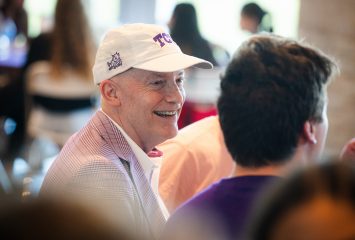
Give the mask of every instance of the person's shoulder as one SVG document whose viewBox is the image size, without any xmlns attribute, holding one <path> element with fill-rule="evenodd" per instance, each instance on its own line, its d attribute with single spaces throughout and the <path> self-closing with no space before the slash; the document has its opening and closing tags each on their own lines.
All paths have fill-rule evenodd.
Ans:
<svg viewBox="0 0 355 240">
<path fill-rule="evenodd" d="M 128 182 L 127 176 L 121 159 L 117 158 L 110 158 L 97 152 L 94 152 L 77 150 L 72 152 L 62 151 L 53 163 L 46 176 L 45 182 L 50 183 L 50 185 L 67 186 L 79 186 L 89 188 L 109 188 L 114 182 L 118 183 L 117 187 L 124 185 Z"/>
<path fill-rule="evenodd" d="M 27 78 L 33 79 L 35 77 L 40 74 L 46 74 L 48 75 L 50 71 L 50 66 L 51 68 L 50 62 L 47 60 L 41 60 L 34 62 L 30 65 L 29 66 L 27 72 Z"/>
<path fill-rule="evenodd" d="M 122 180 L 126 179 L 124 172 L 125 170 L 121 161 L 125 161 L 118 158 L 114 160 L 104 156 L 92 155 L 87 157 L 89 158 L 80 164 L 77 168 L 75 175 L 77 177 L 86 177 L 90 179 L 97 180 L 98 178 L 102 178 L 101 180 L 113 181 L 114 178 L 119 178 Z"/>
<path fill-rule="evenodd" d="M 221 187 L 221 181 L 214 183 L 201 192 L 197 194 L 189 200 L 182 205 L 181 208 L 189 209 L 190 208 L 199 208 L 212 207 L 219 190 Z"/>
<path fill-rule="evenodd" d="M 215 197 L 217 187 L 215 183 L 205 190 L 196 195 L 178 207 L 173 213 L 169 219 L 167 227 L 168 231 L 167 232 L 171 231 L 169 228 L 175 229 L 177 227 L 184 230 L 189 232 L 191 229 L 188 225 L 192 224 L 205 223 L 206 220 L 211 219 L 212 215 L 217 209 Z M 188 222 L 187 226 L 185 224 Z"/>
<path fill-rule="evenodd" d="M 94 116 L 77 132 L 72 135 L 65 143 L 58 157 L 59 158 L 65 158 L 69 159 L 74 158 L 86 158 L 87 160 L 91 159 L 91 156 L 98 157 L 102 155 L 104 156 L 106 155 L 102 153 L 112 154 L 110 153 L 114 151 L 109 151 L 110 149 L 98 131 L 96 126 L 93 122 L 95 117 L 95 113 Z"/>
</svg>

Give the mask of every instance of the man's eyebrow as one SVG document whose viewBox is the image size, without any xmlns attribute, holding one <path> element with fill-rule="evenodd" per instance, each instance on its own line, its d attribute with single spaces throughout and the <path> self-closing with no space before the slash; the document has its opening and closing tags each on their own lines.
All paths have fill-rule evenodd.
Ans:
<svg viewBox="0 0 355 240">
<path fill-rule="evenodd" d="M 185 75 L 185 72 L 182 70 L 178 72 L 178 75 L 181 76 Z"/>
<path fill-rule="evenodd" d="M 154 76 L 157 77 L 164 77 L 164 73 L 158 72 L 154 72 Z"/>
<path fill-rule="evenodd" d="M 167 73 L 159 72 L 153 72 L 152 75 L 154 77 L 164 77 L 166 76 L 165 74 Z M 179 77 L 183 77 L 185 74 L 186 73 L 182 70 L 177 73 L 177 74 Z"/>
</svg>

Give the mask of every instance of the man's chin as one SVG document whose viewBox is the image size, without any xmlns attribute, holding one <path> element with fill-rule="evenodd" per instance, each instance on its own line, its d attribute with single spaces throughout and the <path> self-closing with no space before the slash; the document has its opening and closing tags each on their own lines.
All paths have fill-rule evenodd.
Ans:
<svg viewBox="0 0 355 240">
<path fill-rule="evenodd" d="M 176 136 L 177 136 L 178 132 L 178 131 L 177 127 L 176 130 L 172 131 L 167 137 L 168 139 L 173 138 Z"/>
<path fill-rule="evenodd" d="M 165 132 L 167 133 L 163 135 L 165 136 L 162 136 L 162 141 L 160 142 L 163 142 L 167 140 L 175 137 L 175 135 L 176 137 L 178 133 L 178 129 L 177 127 L 174 131 L 173 128 L 171 131 L 167 132 Z"/>
</svg>

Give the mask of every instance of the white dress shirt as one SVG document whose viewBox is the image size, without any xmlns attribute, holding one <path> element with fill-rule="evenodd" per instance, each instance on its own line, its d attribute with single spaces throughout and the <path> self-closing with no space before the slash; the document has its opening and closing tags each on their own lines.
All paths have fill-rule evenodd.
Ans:
<svg viewBox="0 0 355 240">
<path fill-rule="evenodd" d="M 118 124 L 109 116 L 101 109 L 100 109 L 119 130 L 122 134 L 128 143 L 135 155 L 140 164 L 149 183 L 152 189 L 155 194 L 161 209 L 165 218 L 168 219 L 169 213 L 163 201 L 160 196 L 158 186 L 159 182 L 159 178 L 162 158 L 160 157 L 149 158 L 147 154 L 132 140 L 122 128 L 119 124 Z"/>
</svg>

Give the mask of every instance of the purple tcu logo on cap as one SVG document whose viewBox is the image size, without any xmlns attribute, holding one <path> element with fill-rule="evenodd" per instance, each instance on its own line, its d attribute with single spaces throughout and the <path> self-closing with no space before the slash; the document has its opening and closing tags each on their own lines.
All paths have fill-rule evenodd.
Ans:
<svg viewBox="0 0 355 240">
<path fill-rule="evenodd" d="M 160 47 L 166 46 L 165 45 L 165 43 L 173 43 L 173 41 L 170 35 L 166 33 L 160 33 L 156 35 L 153 39 L 156 43 L 158 41 L 160 45 Z"/>
<path fill-rule="evenodd" d="M 122 61 L 120 57 L 120 55 L 117 51 L 116 53 L 112 55 L 112 58 L 110 62 L 107 62 L 108 68 L 109 66 L 108 70 L 116 69 L 118 67 L 122 65 Z"/>
</svg>

